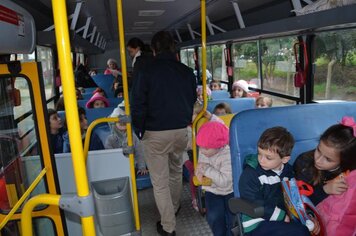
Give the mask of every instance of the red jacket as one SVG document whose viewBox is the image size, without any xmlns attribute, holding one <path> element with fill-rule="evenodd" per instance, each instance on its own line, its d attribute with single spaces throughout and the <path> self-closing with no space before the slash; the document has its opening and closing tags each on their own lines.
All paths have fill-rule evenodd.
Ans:
<svg viewBox="0 0 356 236">
<path fill-rule="evenodd" d="M 317 208 L 325 226 L 327 235 L 330 236 L 356 236 L 356 169 L 348 174 L 345 178 L 348 185 L 348 190 L 340 195 L 330 195 L 320 203 L 317 206 Z"/>
</svg>

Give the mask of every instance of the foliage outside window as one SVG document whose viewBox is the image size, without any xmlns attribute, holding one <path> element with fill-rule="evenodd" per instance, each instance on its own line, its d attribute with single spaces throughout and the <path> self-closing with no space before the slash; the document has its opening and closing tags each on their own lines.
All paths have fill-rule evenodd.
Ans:
<svg viewBox="0 0 356 236">
<path fill-rule="evenodd" d="M 294 37 L 287 37 L 283 38 L 278 38 L 263 40 L 260 41 L 262 67 L 263 89 L 283 94 L 299 97 L 299 88 L 295 88 L 294 85 L 295 63 L 293 47 L 294 43 L 298 40 Z"/>
<path fill-rule="evenodd" d="M 217 80 L 228 81 L 228 78 L 226 70 L 226 64 L 225 60 L 224 49 L 227 47 L 224 45 L 212 45 L 211 48 L 212 68 L 212 75 L 214 80 Z"/>
<path fill-rule="evenodd" d="M 260 87 L 258 60 L 258 51 L 257 42 L 250 42 L 248 43 L 240 43 L 232 45 L 232 58 L 234 71 L 233 75 L 234 81 L 241 80 L 245 80 L 251 84 L 255 84 L 259 89 Z"/>
<path fill-rule="evenodd" d="M 356 100 L 356 30 L 340 30 L 342 31 L 324 32 L 315 36 L 315 49 L 313 53 L 315 58 L 313 63 L 314 67 L 314 100 Z"/>
<path fill-rule="evenodd" d="M 55 95 L 54 90 L 54 76 L 53 57 L 51 48 L 39 46 L 37 46 L 37 61 L 41 63 L 45 89 L 46 101 Z"/>
</svg>

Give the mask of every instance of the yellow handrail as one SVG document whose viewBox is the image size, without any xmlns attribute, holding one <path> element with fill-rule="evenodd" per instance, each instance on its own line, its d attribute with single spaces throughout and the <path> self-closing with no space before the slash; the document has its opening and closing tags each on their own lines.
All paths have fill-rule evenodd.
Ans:
<svg viewBox="0 0 356 236">
<path fill-rule="evenodd" d="M 21 197 L 16 203 L 11 210 L 6 216 L 0 224 L 0 229 L 2 229 L 7 223 L 15 213 L 20 207 L 25 200 L 30 194 L 38 184 L 46 173 L 47 172 L 47 168 L 44 168 L 35 179 L 24 193 Z"/>
<path fill-rule="evenodd" d="M 59 206 L 60 196 L 61 195 L 44 194 L 40 194 L 30 199 L 25 205 L 22 211 L 21 218 L 21 223 L 22 231 L 24 235 L 31 236 L 33 235 L 32 226 L 32 219 L 31 214 L 33 210 L 37 205 L 42 204 L 54 205 Z M 85 235 L 87 234 L 82 234 Z"/>
<path fill-rule="evenodd" d="M 108 118 L 109 117 L 105 118 L 100 118 L 93 121 L 89 126 L 87 130 L 84 145 L 84 153 L 85 163 L 87 162 L 89 147 L 90 143 L 90 139 L 92 131 L 95 127 L 97 125 L 101 123 L 110 122 L 117 122 L 119 121 L 118 117 L 112 117 Z"/>
<path fill-rule="evenodd" d="M 122 74 L 124 94 L 125 108 L 125 114 L 130 117 L 130 106 L 128 92 L 127 72 L 126 63 L 126 55 L 125 51 L 126 51 L 124 36 L 123 11 L 122 4 L 122 0 L 117 0 L 118 25 L 119 36 L 120 48 L 120 54 Z M 138 203 L 136 183 L 136 177 L 134 159 L 134 153 L 129 154 L 131 179 L 133 198 L 133 207 L 134 211 L 136 231 L 140 231 L 140 223 L 138 207 Z M 127 129 L 128 146 L 131 147 L 133 146 L 133 142 L 132 131 L 131 123 L 126 123 Z"/>
<path fill-rule="evenodd" d="M 202 50 L 201 48 L 202 56 L 202 80 L 203 102 L 203 108 L 201 112 L 197 115 L 193 122 L 192 127 L 192 143 L 193 159 L 194 169 L 196 168 L 197 164 L 197 158 L 196 137 L 196 126 L 198 122 L 199 119 L 203 116 L 206 111 L 207 107 L 207 101 L 206 80 L 206 7 L 205 0 L 201 0 L 201 36 Z"/>
<path fill-rule="evenodd" d="M 69 137 L 72 154 L 72 159 L 75 179 L 78 197 L 85 197 L 89 195 L 89 187 L 85 161 L 84 163 L 83 147 L 80 128 L 79 118 L 74 80 L 71 56 L 71 50 L 69 38 L 68 21 L 66 7 L 66 0 L 52 0 L 56 40 L 60 68 L 61 70 L 62 80 L 63 93 L 66 110 L 71 111 L 66 113 L 66 117 L 68 128 Z M 94 218 L 93 216 L 81 217 L 83 233 L 85 235 L 95 235 Z"/>
</svg>

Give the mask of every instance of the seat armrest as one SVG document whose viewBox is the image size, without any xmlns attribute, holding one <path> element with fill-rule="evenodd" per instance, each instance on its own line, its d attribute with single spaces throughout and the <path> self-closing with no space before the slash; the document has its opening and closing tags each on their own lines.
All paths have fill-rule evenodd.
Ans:
<svg viewBox="0 0 356 236">
<path fill-rule="evenodd" d="M 240 198 L 231 198 L 228 203 L 230 211 L 234 214 L 241 213 L 242 213 L 251 217 L 256 218 L 262 217 L 264 214 L 264 207 Z"/>
</svg>

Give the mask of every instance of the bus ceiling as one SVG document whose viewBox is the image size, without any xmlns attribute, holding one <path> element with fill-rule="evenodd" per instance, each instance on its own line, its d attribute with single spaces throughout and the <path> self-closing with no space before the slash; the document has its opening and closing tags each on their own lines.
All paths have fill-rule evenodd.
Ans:
<svg viewBox="0 0 356 236">
<path fill-rule="evenodd" d="M 233 40 L 250 40 L 263 37 L 274 37 L 289 34 L 301 34 L 322 29 L 327 26 L 336 27 L 345 27 L 349 24 L 355 24 L 356 0 L 347 0 L 352 6 L 344 6 L 347 1 L 337 1 L 336 5 L 330 5 L 332 1 L 320 0 L 206 0 L 207 16 L 208 43 L 225 42 Z M 148 44 L 154 33 L 160 30 L 168 30 L 174 35 L 179 47 L 199 45 L 201 28 L 200 21 L 200 1 L 196 0 L 131 0 L 123 2 L 123 7 L 126 41 L 132 37 L 138 37 Z M 116 0 L 88 1 L 82 1 L 66 0 L 67 4 L 68 23 L 70 31 L 73 50 L 89 54 L 97 54 L 109 49 L 117 49 L 118 33 Z M 51 0 L 12 0 L 26 9 L 35 19 L 37 31 L 37 45 L 54 45 L 55 42 Z M 320 11 L 330 9 L 326 11 Z"/>
</svg>

